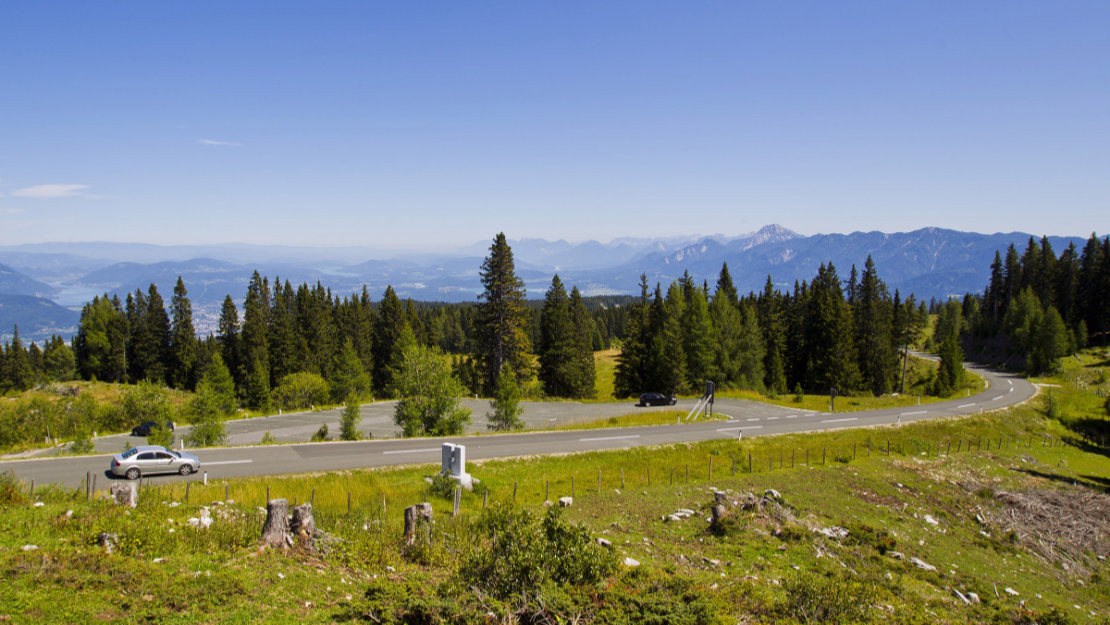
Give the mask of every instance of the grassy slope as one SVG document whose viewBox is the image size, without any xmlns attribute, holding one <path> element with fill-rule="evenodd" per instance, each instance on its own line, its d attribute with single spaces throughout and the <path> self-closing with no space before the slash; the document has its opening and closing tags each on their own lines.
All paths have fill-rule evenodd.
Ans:
<svg viewBox="0 0 1110 625">
<path fill-rule="evenodd" d="M 1075 623 L 1105 622 L 1110 594 L 1110 567 L 1090 555 L 1075 555 L 1069 570 L 1041 558 L 1017 536 L 996 524 L 980 525 L 975 516 L 1003 510 L 995 491 L 1055 490 L 1075 496 L 1110 485 L 1108 450 L 1058 442 L 1069 435 L 1059 422 L 1043 417 L 1044 394 L 1031 405 L 1004 413 L 870 430 L 852 430 L 656 448 L 486 462 L 470 469 L 490 491 L 490 502 L 511 502 L 537 509 L 549 487 L 551 498 L 576 491 L 571 515 L 661 576 L 691 579 L 698 591 L 718 599 L 721 614 L 752 623 L 797 617 L 786 604 L 785 586 L 797 578 L 827 571 L 865 580 L 874 591 L 872 621 L 976 623 L 1020 617 L 1019 601 L 1040 614 L 1054 607 Z M 451 576 L 451 566 L 420 566 L 404 560 L 399 547 L 400 507 L 422 500 L 431 466 L 191 485 L 189 504 L 171 505 L 184 499 L 184 487 L 147 487 L 138 510 L 127 512 L 103 503 L 85 504 L 81 493 L 39 488 L 40 508 L 23 501 L 2 506 L 0 514 L 0 613 L 16 622 L 142 621 L 175 622 L 330 622 L 364 615 L 362 594 L 373 576 L 434 582 Z M 849 545 L 804 531 L 787 532 L 785 539 L 772 536 L 773 523 L 759 517 L 725 538 L 709 534 L 702 518 L 666 523 L 661 518 L 681 507 L 707 516 L 711 488 L 757 492 L 778 489 L 797 518 L 816 526 L 869 526 L 890 532 L 896 550 L 936 566 L 937 572 L 923 571 L 865 545 Z M 258 509 L 269 487 L 274 497 L 305 501 L 314 495 L 318 526 L 347 540 L 328 556 L 257 554 L 254 547 L 264 516 Z M 1091 393 L 1097 369 L 1090 359 L 1049 380 L 1061 420 L 1099 416 L 1102 400 Z M 460 519 L 449 518 L 450 502 L 433 497 L 439 533 L 436 551 L 450 563 L 474 550 L 468 524 L 483 504 L 480 494 L 466 493 Z M 205 503 L 223 499 L 225 484 L 238 504 L 213 507 L 218 521 L 203 533 L 182 525 Z M 102 530 L 119 534 L 120 548 L 110 555 L 89 544 Z M 985 603 L 971 608 L 956 602 L 951 588 L 977 593 Z M 965 440 L 989 439 L 991 449 L 967 453 Z M 351 493 L 354 511 L 347 515 L 347 492 Z M 889 441 L 895 454 L 877 453 Z M 800 467 L 808 448 L 812 466 Z M 745 472 L 750 451 L 754 473 Z"/>
</svg>

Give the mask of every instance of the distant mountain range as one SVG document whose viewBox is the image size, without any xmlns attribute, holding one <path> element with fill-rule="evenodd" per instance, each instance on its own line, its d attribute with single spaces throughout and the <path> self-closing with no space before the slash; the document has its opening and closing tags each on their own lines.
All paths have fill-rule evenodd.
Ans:
<svg viewBox="0 0 1110 625">
<path fill-rule="evenodd" d="M 481 290 L 479 270 L 490 244 L 487 240 L 447 253 L 400 254 L 366 248 L 322 248 L 242 245 L 171 246 L 107 243 L 50 243 L 0 247 L 0 340 L 9 340 L 12 324 L 19 324 L 22 339 L 42 341 L 52 333 L 73 334 L 81 305 L 102 292 L 121 295 L 156 284 L 167 303 L 179 274 L 188 288 L 198 332 L 213 331 L 222 301 L 228 294 L 241 303 L 253 271 L 294 284 L 320 282 L 340 297 L 367 288 L 376 301 L 388 284 L 403 298 L 430 301 L 475 301 Z M 776 224 L 734 238 L 721 235 L 572 243 L 539 239 L 510 240 L 519 275 L 526 284 L 529 298 L 541 298 L 556 271 L 564 283 L 578 286 L 584 295 L 636 294 L 641 273 L 664 286 L 686 273 L 713 286 L 724 262 L 741 293 L 761 290 L 769 274 L 781 290 L 791 289 L 795 281 L 811 280 L 821 263 L 833 262 L 843 280 L 871 254 L 883 281 L 904 295 L 915 294 L 919 299 L 940 298 L 984 290 L 995 251 L 1003 251 L 1012 243 L 1023 251 L 1031 234 L 1017 232 L 984 234 L 929 228 L 906 233 L 861 232 L 803 236 Z M 1078 237 L 1048 237 L 1058 255 L 1070 242 L 1082 247 L 1085 239 Z"/>
</svg>

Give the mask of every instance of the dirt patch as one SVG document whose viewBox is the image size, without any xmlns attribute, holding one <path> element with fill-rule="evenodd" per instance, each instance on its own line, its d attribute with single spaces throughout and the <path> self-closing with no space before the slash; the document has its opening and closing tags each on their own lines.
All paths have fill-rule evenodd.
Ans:
<svg viewBox="0 0 1110 625">
<path fill-rule="evenodd" d="M 1110 495 L 1084 489 L 1070 488 L 1061 490 L 995 491 L 994 498 L 999 507 L 987 515 L 988 524 L 1012 533 L 1015 540 L 1049 562 L 1058 563 L 1063 569 L 1085 576 L 1091 567 L 1090 555 L 1107 557 L 1110 553 Z"/>
</svg>

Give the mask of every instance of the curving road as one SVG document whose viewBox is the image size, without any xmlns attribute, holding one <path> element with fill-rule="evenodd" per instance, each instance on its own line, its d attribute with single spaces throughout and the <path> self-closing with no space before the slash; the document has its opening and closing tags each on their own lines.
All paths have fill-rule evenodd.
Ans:
<svg viewBox="0 0 1110 625">
<path fill-rule="evenodd" d="M 987 379 L 987 390 L 970 397 L 916 406 L 852 412 L 812 412 L 742 400 L 717 400 L 714 411 L 730 418 L 726 421 L 697 421 L 678 425 L 466 436 L 443 438 L 394 439 L 205 449 L 198 451 L 203 470 L 210 479 L 247 476 L 341 470 L 355 468 L 439 462 L 441 442 L 464 443 L 469 460 L 622 448 L 738 437 L 741 430 L 744 437 L 797 432 L 890 425 L 995 410 L 1025 402 L 1036 394 L 1036 387 L 1018 375 L 967 364 L 967 368 Z M 106 471 L 108 455 L 95 456 L 44 458 L 0 461 L 0 472 L 10 471 L 23 480 L 39 484 L 58 483 L 70 487 L 81 487 L 87 471 L 97 474 L 100 488 L 109 483 Z M 597 417 L 608 413 L 627 414 L 630 404 L 585 404 L 546 402 L 543 410 L 533 410 L 533 422 L 566 421 L 569 408 L 570 420 Z M 204 479 L 202 474 L 188 477 L 170 476 L 151 478 L 161 481 Z M 237 425 L 250 431 L 242 437 L 260 435 L 257 426 Z M 319 426 L 300 423 L 286 427 L 314 429 Z M 476 417 L 486 410 L 488 402 L 478 402 L 482 406 L 474 411 Z M 681 402 L 678 408 L 689 410 L 694 402 Z M 306 418 L 302 414 L 286 416 L 298 419 Z M 116 449 L 122 448 L 122 435 Z M 232 441 L 241 433 L 233 432 Z"/>
</svg>

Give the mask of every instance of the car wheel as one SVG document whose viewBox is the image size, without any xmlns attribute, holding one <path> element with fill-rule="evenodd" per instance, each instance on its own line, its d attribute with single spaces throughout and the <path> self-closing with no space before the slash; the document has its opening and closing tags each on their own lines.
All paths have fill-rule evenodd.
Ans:
<svg viewBox="0 0 1110 625">
<path fill-rule="evenodd" d="M 187 476 L 193 472 L 193 467 L 188 464 L 183 464 L 179 469 L 179 474 L 183 476 Z"/>
<path fill-rule="evenodd" d="M 137 468 L 134 467 L 127 470 L 125 474 L 126 478 L 130 480 L 134 480 L 138 479 L 141 475 L 141 471 Z"/>
</svg>

